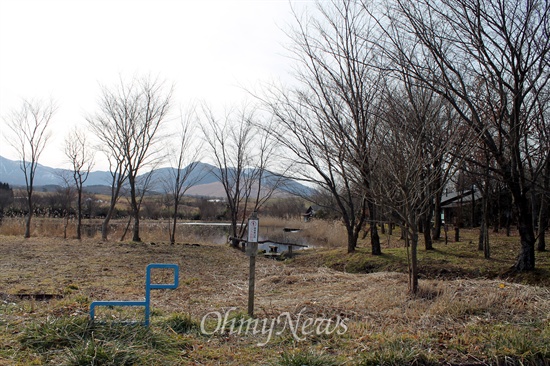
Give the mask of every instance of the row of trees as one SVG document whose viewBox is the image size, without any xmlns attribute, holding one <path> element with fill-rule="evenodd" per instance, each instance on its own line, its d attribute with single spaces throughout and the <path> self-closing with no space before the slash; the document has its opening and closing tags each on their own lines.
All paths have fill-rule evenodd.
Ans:
<svg viewBox="0 0 550 366">
<path fill-rule="evenodd" d="M 540 250 L 544 250 L 544 231 L 547 225 L 550 166 L 549 87 L 549 3 L 543 0 L 509 1 L 438 0 L 373 2 L 364 0 L 319 2 L 315 11 L 295 15 L 295 26 L 289 32 L 291 57 L 296 60 L 295 82 L 291 85 L 272 84 L 253 94 L 259 105 L 233 109 L 221 117 L 205 106 L 182 114 L 179 138 L 173 154 L 176 175 L 166 183 L 172 193 L 175 221 L 181 196 L 191 184 L 187 163 L 202 157 L 193 152 L 205 150 L 218 167 L 230 210 L 234 237 L 242 237 L 248 212 L 259 209 L 282 182 L 281 176 L 306 181 L 331 197 L 330 205 L 337 210 L 347 229 L 347 252 L 355 251 L 360 231 L 369 223 L 373 255 L 382 253 L 374 218 L 382 215 L 402 224 L 411 247 L 411 291 L 417 292 L 416 254 L 419 233 L 423 231 L 427 250 L 432 247 L 432 236 L 440 237 L 441 193 L 453 180 L 467 172 L 484 193 L 482 243 L 488 257 L 488 195 L 497 186 L 512 195 L 520 234 L 519 254 L 515 268 L 521 271 L 535 269 L 535 243 L 538 235 Z M 151 175 L 139 175 L 158 166 L 165 155 L 159 144 L 167 140 L 162 127 L 179 119 L 168 119 L 173 89 L 161 81 L 145 77 L 102 88 L 98 111 L 85 118 L 112 170 L 112 206 L 113 210 L 123 185 L 128 185 L 133 216 L 133 240 L 139 241 L 139 211 Z M 32 206 L 33 171 L 47 140 L 46 128 L 56 109 L 51 105 L 25 102 L 23 108 L 8 118 L 27 178 L 28 205 Z M 75 172 L 74 179 L 78 190 L 92 165 L 82 149 L 74 147 L 67 152 Z M 199 125 L 203 143 L 190 148 L 189 142 L 198 133 L 189 126 Z M 102 234 L 107 238 L 107 216 Z M 268 167 L 281 175 L 268 175 Z"/>
<path fill-rule="evenodd" d="M 102 87 L 98 111 L 86 116 L 87 128 L 72 130 L 66 137 L 64 150 L 72 175 L 61 178 L 64 187 L 76 194 L 77 239 L 81 239 L 82 201 L 83 187 L 94 165 L 95 153 L 100 153 L 109 163 L 111 193 L 109 206 L 102 224 L 102 239 L 107 240 L 110 221 L 116 211 L 116 204 L 123 195 L 127 198 L 131 209 L 133 241 L 141 241 L 139 233 L 142 204 L 160 164 L 167 164 L 173 169 L 167 169 L 162 179 L 166 201 L 172 208 L 170 231 L 170 241 L 174 242 L 178 216 L 183 198 L 188 189 L 198 182 L 206 172 L 196 172 L 200 158 L 204 156 L 203 145 L 208 149 L 217 168 L 214 172 L 224 188 L 232 230 L 232 237 L 241 238 L 246 231 L 246 219 L 248 214 L 264 205 L 283 179 L 282 175 L 267 174 L 267 168 L 273 144 L 257 125 L 253 110 L 232 111 L 219 118 L 205 103 L 199 112 L 193 108 L 180 112 L 178 117 L 170 116 L 172 89 L 166 82 L 146 76 L 123 80 L 114 86 Z M 34 179 L 38 162 L 50 136 L 49 126 L 56 109 L 54 103 L 37 100 L 25 100 L 22 107 L 5 118 L 13 134 L 18 139 L 6 138 L 20 155 L 21 168 L 26 178 L 27 208 L 25 237 L 30 237 L 30 225 L 35 206 L 33 202 Z M 96 141 L 96 146 L 91 146 L 90 140 Z M 238 240 L 233 240 L 233 245 L 238 246 Z M 198 134 L 202 135 L 203 139 L 197 139 Z M 256 143 L 250 144 L 253 136 Z M 199 128 L 199 115 L 202 120 Z"/>
<path fill-rule="evenodd" d="M 285 149 L 295 167 L 294 177 L 311 181 L 331 194 L 348 231 L 348 252 L 353 251 L 367 212 L 374 218 L 376 208 L 403 223 L 411 248 L 411 291 L 417 291 L 416 251 L 419 231 L 423 228 L 427 249 L 431 248 L 431 221 L 435 214 L 436 227 L 435 234 L 439 235 L 441 193 L 458 171 L 477 175 L 476 183 L 487 198 L 495 182 L 501 182 L 513 198 L 520 236 L 520 249 L 515 268 L 521 271 L 535 269 L 535 217 L 539 217 L 539 243 L 543 243 L 548 220 L 547 213 L 550 140 L 549 107 L 550 6 L 547 1 L 533 0 L 514 2 L 499 0 L 480 1 L 465 0 L 419 1 L 397 0 L 382 2 L 334 0 L 318 4 L 317 11 L 304 15 L 296 14 L 296 27 L 289 33 L 292 40 L 291 52 L 298 63 L 296 68 L 297 86 L 272 86 L 260 97 L 276 120 L 277 131 L 273 136 Z M 375 226 L 371 225 L 372 254 L 380 253 Z M 483 241 L 488 256 L 487 226 L 488 218 L 485 213 Z M 541 207 L 537 216 L 535 207 Z M 485 198 L 484 211 L 488 209 Z"/>
</svg>

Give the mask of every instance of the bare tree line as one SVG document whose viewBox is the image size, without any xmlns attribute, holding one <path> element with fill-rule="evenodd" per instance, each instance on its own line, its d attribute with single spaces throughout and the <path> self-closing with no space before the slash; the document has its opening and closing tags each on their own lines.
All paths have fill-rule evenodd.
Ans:
<svg viewBox="0 0 550 366">
<path fill-rule="evenodd" d="M 102 88 L 97 112 L 86 116 L 91 131 L 101 142 L 99 149 L 110 163 L 112 178 L 111 213 L 123 188 L 128 187 L 133 220 L 133 240 L 139 241 L 140 203 L 149 181 L 138 182 L 138 173 L 154 169 L 166 154 L 164 128 L 175 121 L 182 121 L 171 155 L 176 174 L 164 183 L 174 211 L 170 239 L 174 243 L 176 219 L 181 197 L 192 184 L 189 171 L 204 152 L 216 165 L 226 196 L 234 237 L 243 237 L 247 214 L 262 207 L 282 181 L 268 174 L 273 170 L 285 177 L 307 182 L 330 199 L 330 206 L 337 211 L 347 231 L 347 252 L 355 251 L 361 231 L 368 225 L 372 255 L 382 254 L 375 218 L 383 215 L 401 225 L 410 248 L 411 292 L 418 291 L 416 253 L 421 232 L 427 251 L 441 235 L 441 198 L 444 190 L 466 174 L 471 175 L 483 197 L 480 248 L 490 258 L 488 196 L 498 187 L 512 195 L 520 236 L 516 271 L 535 269 L 535 248 L 546 250 L 545 233 L 548 223 L 550 160 L 549 89 L 550 5 L 544 0 L 529 0 L 524 2 L 455 0 L 328 1 L 318 2 L 314 11 L 294 15 L 294 27 L 288 30 L 290 57 L 297 62 L 292 85 L 269 84 L 262 91 L 252 93 L 258 103 L 219 114 L 206 104 L 181 117 L 171 118 L 172 86 L 148 76 Z M 32 205 L 33 170 L 47 139 L 47 126 L 55 110 L 53 105 L 25 102 L 23 109 L 8 116 L 26 177 L 29 209 Z M 77 188 L 91 166 L 82 165 L 84 149 L 71 153 Z M 200 133 L 202 137 L 200 146 L 189 145 Z M 103 228 L 104 240 L 111 215 L 107 215 Z"/>
<path fill-rule="evenodd" d="M 547 226 L 548 137 L 549 23 L 549 4 L 544 1 L 511 2 L 500 0 L 482 2 L 466 0 L 377 2 L 332 0 L 317 3 L 317 11 L 306 14 L 295 14 L 295 27 L 289 34 L 292 41 L 291 53 L 297 61 L 296 74 L 297 83 L 292 86 L 273 86 L 260 96 L 276 118 L 279 130 L 274 136 L 288 151 L 289 163 L 300 166 L 298 175 L 304 175 L 332 196 L 348 231 L 348 251 L 354 251 L 358 230 L 365 218 L 365 202 L 373 202 L 367 209 L 371 218 L 376 215 L 376 207 L 382 207 L 402 222 L 411 242 L 411 292 L 417 292 L 416 251 L 419 229 L 425 233 L 426 250 L 432 248 L 431 223 L 436 207 L 440 206 L 442 190 L 468 165 L 479 167 L 485 180 L 477 185 L 488 195 L 492 179 L 502 182 L 513 198 L 520 236 L 519 251 L 515 269 L 521 271 L 535 269 L 535 207 L 540 207 L 538 229 L 539 250 L 544 250 L 544 232 Z M 481 247 L 489 258 L 486 199 L 483 205 L 483 233 L 480 237 Z M 377 238 L 371 237 L 374 255 Z M 441 234 L 436 220 L 435 237 Z"/>
</svg>

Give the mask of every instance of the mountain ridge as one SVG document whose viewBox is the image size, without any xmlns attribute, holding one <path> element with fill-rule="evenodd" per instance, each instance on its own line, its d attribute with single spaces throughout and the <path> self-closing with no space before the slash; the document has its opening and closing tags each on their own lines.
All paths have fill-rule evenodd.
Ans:
<svg viewBox="0 0 550 366">
<path fill-rule="evenodd" d="M 187 194 L 195 196 L 216 197 L 223 197 L 223 187 L 217 178 L 219 174 L 219 168 L 207 163 L 202 162 L 198 162 L 195 168 L 189 177 L 189 182 L 196 182 L 189 190 Z M 54 168 L 39 164 L 36 170 L 34 186 L 38 189 L 45 186 L 63 186 L 63 176 L 68 177 L 72 177 L 72 171 L 68 169 Z M 0 156 L 0 182 L 7 183 L 11 186 L 16 187 L 26 186 L 25 177 L 20 167 L 20 162 L 8 159 Z M 84 184 L 84 189 L 91 193 L 110 193 L 111 173 L 107 171 L 92 171 Z M 151 191 L 159 193 L 164 191 L 162 182 L 167 180 L 171 175 L 175 173 L 175 168 L 165 167 L 157 169 L 153 173 Z M 285 180 L 285 187 L 284 191 L 310 192 L 309 188 L 295 181 L 289 180 Z M 266 177 L 266 181 L 279 179 L 280 176 L 269 171 Z M 144 177 L 147 173 L 139 176 Z M 182 169 L 188 169 L 188 166 Z"/>
</svg>

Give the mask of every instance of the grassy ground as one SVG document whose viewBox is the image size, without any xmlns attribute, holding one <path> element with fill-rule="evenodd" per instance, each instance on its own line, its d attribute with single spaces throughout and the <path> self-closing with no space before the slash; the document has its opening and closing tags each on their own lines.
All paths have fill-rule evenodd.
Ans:
<svg viewBox="0 0 550 366">
<path fill-rule="evenodd" d="M 545 286 L 550 286 L 550 252 L 536 252 L 536 270 L 528 273 L 516 273 L 512 269 L 519 251 L 519 240 L 517 235 L 507 236 L 503 233 L 490 233 L 491 259 L 485 259 L 482 251 L 477 251 L 477 241 L 478 231 L 474 229 L 468 230 L 463 229 L 459 242 L 450 241 L 446 244 L 442 241 L 434 241 L 434 250 L 425 251 L 423 240 L 419 244 L 418 254 L 420 273 L 421 278 L 436 279 L 484 278 L 491 279 L 499 279 L 526 284 Z M 360 244 L 355 253 L 347 254 L 345 246 L 333 247 L 321 247 L 306 256 L 301 256 L 296 261 L 299 266 L 307 262 L 350 273 L 367 273 L 387 271 L 407 272 L 407 252 L 404 248 L 404 241 L 399 239 L 400 235 L 398 229 L 393 236 L 382 235 L 381 240 L 383 248 L 383 256 L 370 256 L 370 242 L 365 241 Z"/>
<path fill-rule="evenodd" d="M 493 237 L 493 260 L 486 261 L 475 249 L 474 232 L 465 231 L 461 243 L 435 243 L 436 251 L 420 252 L 422 278 L 420 296 L 413 298 L 407 295 L 406 256 L 396 237 L 385 243 L 383 257 L 372 257 L 365 242 L 356 253 L 347 255 L 343 249 L 317 246 L 284 263 L 258 257 L 256 269 L 256 332 L 243 330 L 253 322 L 247 318 L 248 257 L 226 246 L 203 243 L 199 245 L 181 244 L 172 245 L 156 240 L 143 243 L 103 242 L 93 238 L 80 241 L 38 236 L 25 241 L 19 236 L 0 235 L 0 365 L 258 365 L 419 365 L 550 364 L 550 306 L 549 253 L 537 254 L 537 273 L 519 276 L 508 271 L 515 257 L 517 238 Z M 144 274 L 146 264 L 155 262 L 180 264 L 180 286 L 175 290 L 152 290 L 152 322 L 149 328 L 121 323 L 127 320 L 140 320 L 143 314 L 127 308 L 98 309 L 99 322 L 92 324 L 88 321 L 89 303 L 96 300 L 141 300 L 144 295 Z M 155 273 L 154 281 L 168 282 L 171 274 L 160 271 Z M 218 327 L 217 316 L 228 314 L 225 329 Z M 268 331 L 272 320 L 283 320 L 270 336 Z M 207 334 L 201 333 L 201 320 Z"/>
</svg>

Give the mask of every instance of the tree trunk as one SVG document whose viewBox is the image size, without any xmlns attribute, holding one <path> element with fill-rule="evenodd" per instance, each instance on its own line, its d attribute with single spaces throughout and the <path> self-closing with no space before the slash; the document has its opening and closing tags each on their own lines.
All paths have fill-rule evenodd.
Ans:
<svg viewBox="0 0 550 366">
<path fill-rule="evenodd" d="M 487 220 L 484 226 L 484 240 L 483 244 L 484 258 L 486 259 L 490 259 L 491 256 L 490 251 L 489 233 L 488 229 L 488 225 Z"/>
<path fill-rule="evenodd" d="M 438 241 L 441 237 L 441 228 L 442 224 L 441 215 L 441 195 L 438 193 L 435 198 L 434 207 L 434 218 L 433 239 Z"/>
<path fill-rule="evenodd" d="M 483 251 L 484 246 L 485 234 L 485 228 L 486 222 L 485 224 L 484 216 L 481 221 L 479 232 L 478 247 L 478 251 Z"/>
<path fill-rule="evenodd" d="M 26 217 L 24 238 L 30 238 L 30 229 L 32 216 L 33 212 L 32 196 L 32 192 L 31 190 L 28 194 L 27 200 L 28 206 L 28 213 Z"/>
<path fill-rule="evenodd" d="M 460 240 L 460 228 L 458 223 L 456 224 L 455 225 L 455 242 L 459 242 Z"/>
<path fill-rule="evenodd" d="M 545 239 L 545 232 L 548 227 L 548 195 L 550 191 L 550 157 L 547 157 L 547 161 L 543 183 L 543 189 L 541 195 L 539 215 L 538 222 L 538 235 L 537 251 L 542 252 L 546 250 Z"/>
<path fill-rule="evenodd" d="M 102 223 L 101 228 L 101 230 L 102 240 L 105 241 L 108 239 L 108 230 L 110 219 L 111 219 L 113 210 L 111 209 L 109 209 L 105 218 Z"/>
<path fill-rule="evenodd" d="M 483 242 L 482 248 L 484 252 L 484 259 L 490 259 L 490 254 L 489 231 L 489 203 L 490 185 L 490 181 L 489 172 L 487 169 L 486 174 L 486 179 L 484 187 L 482 202 L 482 210 L 483 232 Z"/>
<path fill-rule="evenodd" d="M 129 229 L 130 225 L 132 221 L 132 215 L 130 215 L 127 223 L 123 231 L 123 233 L 121 237 L 120 241 L 124 241 L 126 235 Z"/>
<path fill-rule="evenodd" d="M 418 239 L 418 231 L 416 228 L 412 228 L 411 239 L 411 260 L 409 272 L 409 284 L 410 294 L 414 295 L 418 294 L 418 261 L 417 257 Z"/>
<path fill-rule="evenodd" d="M 352 228 L 347 228 L 347 254 L 355 252 L 357 244 L 358 237 L 359 231 L 352 230 L 354 229 Z"/>
<path fill-rule="evenodd" d="M 64 239 L 67 239 L 67 231 L 69 219 L 68 216 L 68 212 L 69 211 L 65 210 L 64 215 L 63 222 L 64 220 Z"/>
<path fill-rule="evenodd" d="M 82 188 L 79 188 L 77 192 L 77 219 L 76 238 L 77 240 L 81 240 L 81 236 L 82 216 Z"/>
<path fill-rule="evenodd" d="M 430 208 L 428 211 L 423 217 L 424 234 L 425 246 L 425 250 L 433 250 L 433 242 L 431 234 L 432 231 L 431 228 L 432 211 Z"/>
<path fill-rule="evenodd" d="M 174 205 L 173 217 L 173 221 L 171 229 L 169 234 L 170 238 L 170 242 L 171 244 L 175 244 L 175 236 L 177 225 L 178 204 L 179 197 L 176 197 Z"/>
<path fill-rule="evenodd" d="M 439 240 L 441 237 L 441 228 L 442 224 L 441 215 L 442 211 L 441 204 L 441 199 L 443 192 L 443 184 L 442 182 L 443 178 L 442 163 L 441 159 L 437 159 L 434 163 L 434 169 L 436 169 L 436 178 L 432 185 L 433 199 L 433 212 L 434 226 L 432 232 L 432 240 Z"/>
<path fill-rule="evenodd" d="M 132 241 L 137 242 L 141 242 L 141 239 L 139 233 L 139 227 L 140 223 L 139 212 L 134 212 L 134 219 L 133 232 L 133 236 Z"/>
<path fill-rule="evenodd" d="M 132 241 L 137 242 L 142 242 L 139 234 L 139 226 L 140 222 L 139 213 L 139 207 L 138 207 L 136 187 L 135 177 L 132 177 L 130 173 L 129 179 L 130 187 L 130 200 L 132 212 L 133 220 L 134 220 L 133 227 L 133 236 Z"/>
<path fill-rule="evenodd" d="M 486 237 L 488 233 L 487 228 L 488 224 L 487 219 L 488 221 L 488 212 L 487 214 L 488 206 L 487 202 L 488 198 L 486 194 L 487 194 L 488 188 L 487 190 L 488 179 L 486 176 L 485 183 L 484 193 L 482 199 L 482 213 L 479 233 L 478 248 L 479 251 L 483 251 L 485 247 L 485 243 Z"/>
<path fill-rule="evenodd" d="M 231 243 L 231 247 L 235 248 L 240 249 L 239 246 L 240 243 L 238 239 L 237 240 L 238 235 L 237 226 L 237 218 L 236 214 L 237 214 L 236 210 L 230 208 L 231 212 L 231 228 L 233 240 L 232 238 Z"/>
<path fill-rule="evenodd" d="M 371 250 L 372 255 L 381 255 L 382 253 L 381 248 L 380 237 L 379 237 L 375 219 L 376 211 L 375 205 L 369 201 L 368 206 L 370 217 L 370 222 L 369 224 L 370 228 Z"/>
<path fill-rule="evenodd" d="M 498 233 L 500 228 L 501 206 L 501 202 L 500 198 L 501 194 L 500 188 L 500 184 L 497 184 L 497 191 L 496 196 L 497 194 L 496 207 L 496 213 L 494 216 L 494 224 L 493 231 L 494 233 Z"/>
<path fill-rule="evenodd" d="M 538 227 L 538 236 L 537 251 L 542 252 L 546 251 L 545 238 L 545 232 L 548 226 L 548 204 L 543 194 L 542 196 L 539 216 Z"/>
<path fill-rule="evenodd" d="M 471 216 L 470 220 L 471 220 L 470 228 L 474 228 L 475 226 L 475 217 L 476 219 L 475 210 L 475 193 L 474 188 L 472 185 L 471 202 Z"/>
<path fill-rule="evenodd" d="M 531 209 L 529 208 L 527 197 L 516 192 L 514 199 L 516 203 L 518 211 L 518 226 L 520 237 L 520 253 L 514 266 L 515 269 L 519 271 L 529 271 L 535 269 L 535 242 L 534 229 L 532 225 Z"/>
</svg>

